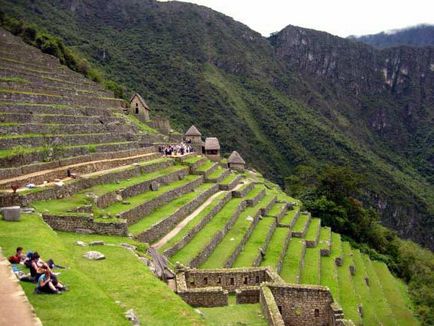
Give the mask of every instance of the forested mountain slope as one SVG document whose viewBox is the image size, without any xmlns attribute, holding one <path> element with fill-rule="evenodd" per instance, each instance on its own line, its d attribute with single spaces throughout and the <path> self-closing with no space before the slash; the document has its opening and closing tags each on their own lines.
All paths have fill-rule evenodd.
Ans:
<svg viewBox="0 0 434 326">
<path fill-rule="evenodd" d="M 128 0 L 92 1 L 12 1 L 0 0 L 0 9 L 8 14 L 42 26 L 85 55 L 111 78 L 142 94 L 155 111 L 168 116 L 176 127 L 184 130 L 193 123 L 205 134 L 218 136 L 226 150 L 236 149 L 250 162 L 269 177 L 281 183 L 299 164 L 308 164 L 318 168 L 327 163 L 347 165 L 366 177 L 365 199 L 381 210 L 383 221 L 405 237 L 409 237 L 432 248 L 434 200 L 433 179 L 433 87 L 432 48 L 398 48 L 380 51 L 356 42 L 290 26 L 268 39 L 228 17 L 204 7 L 184 3 Z"/>
</svg>

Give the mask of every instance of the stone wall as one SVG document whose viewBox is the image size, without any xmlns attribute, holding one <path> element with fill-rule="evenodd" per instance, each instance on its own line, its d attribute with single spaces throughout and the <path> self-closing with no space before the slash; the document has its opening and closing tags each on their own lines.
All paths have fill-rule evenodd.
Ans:
<svg viewBox="0 0 434 326">
<path fill-rule="evenodd" d="M 170 248 L 164 251 L 164 255 L 170 257 L 174 255 L 178 251 L 188 244 L 193 237 L 202 230 L 205 225 L 217 214 L 232 197 L 232 194 L 229 192 L 222 198 L 216 206 L 214 206 L 212 210 L 202 218 L 202 220 L 194 227 L 178 242 Z"/>
<path fill-rule="evenodd" d="M 261 309 L 268 322 L 268 325 L 273 326 L 285 326 L 285 324 L 281 314 L 279 310 L 273 295 L 270 289 L 266 286 L 262 286 L 260 290 L 260 301 Z"/>
<path fill-rule="evenodd" d="M 333 320 L 332 313 L 331 304 L 333 304 L 333 298 L 328 288 L 321 286 L 297 285 L 283 285 L 267 284 L 273 296 L 279 311 L 284 321 L 285 325 L 316 326 L 330 325 L 330 321 Z"/>
<path fill-rule="evenodd" d="M 292 234 L 293 237 L 302 238 L 304 238 L 310 224 L 311 220 L 310 213 L 306 214 L 303 215 L 308 215 L 308 219 L 305 225 L 304 224 L 304 229 L 300 231 L 293 231 Z"/>
<path fill-rule="evenodd" d="M 201 184 L 203 183 L 203 176 L 197 179 L 175 189 L 166 192 L 157 197 L 152 199 L 137 206 L 129 210 L 124 211 L 118 215 L 121 218 L 126 219 L 129 225 L 133 224 L 139 220 L 144 216 L 148 215 L 155 209 L 160 206 L 161 206 L 182 195 L 193 190 Z"/>
<path fill-rule="evenodd" d="M 126 223 L 123 219 L 115 223 L 95 222 L 91 216 L 79 215 L 59 215 L 43 214 L 42 219 L 55 230 L 71 232 L 94 233 L 107 235 L 128 236 L 128 228 Z"/>
<path fill-rule="evenodd" d="M 226 170 L 223 171 L 219 176 L 214 178 L 210 178 L 208 175 L 206 178 L 206 182 L 220 183 L 223 180 L 230 174 L 230 171 L 226 169 Z"/>
<path fill-rule="evenodd" d="M 194 307 L 209 307 L 228 306 L 228 292 L 223 290 L 221 287 L 208 287 L 210 288 L 190 289 L 183 291 L 179 291 L 178 294 L 185 302 Z"/>
<path fill-rule="evenodd" d="M 123 199 L 135 196 L 139 194 L 150 190 L 151 184 L 155 182 L 162 184 L 167 184 L 181 179 L 188 175 L 188 168 L 180 170 L 158 177 L 136 184 L 130 186 L 122 189 L 110 192 L 100 196 L 96 200 L 96 206 L 100 208 L 105 208 L 118 201 L 118 195 Z"/>
<path fill-rule="evenodd" d="M 211 174 L 217 169 L 218 165 L 219 164 L 214 162 L 211 167 L 207 170 L 200 170 L 194 169 L 193 174 L 197 175 L 201 175 L 205 177 L 206 177 Z"/>
<path fill-rule="evenodd" d="M 236 288 L 235 294 L 236 292 L 236 303 L 239 304 L 250 304 L 259 303 L 260 299 L 260 287 L 258 286 L 244 286 L 246 287 L 241 287 L 237 289 Z"/>
<path fill-rule="evenodd" d="M 246 200 L 247 206 L 251 207 L 255 206 L 258 202 L 264 198 L 265 194 L 265 189 L 263 189 L 254 197 Z M 259 214 L 262 212 L 260 211 L 257 213 Z"/>
<path fill-rule="evenodd" d="M 261 214 L 262 216 L 266 216 L 267 214 L 273 206 L 275 203 L 277 199 L 277 196 L 273 196 L 275 197 L 270 201 L 266 207 L 261 208 Z"/>
<path fill-rule="evenodd" d="M 194 198 L 194 199 L 178 209 L 171 215 L 158 222 L 153 225 L 148 229 L 136 236 L 139 241 L 144 242 L 151 243 L 161 238 L 168 233 L 179 223 L 188 215 L 192 213 L 196 209 L 210 196 L 218 191 L 218 185 L 214 185 L 204 192 Z"/>
<path fill-rule="evenodd" d="M 311 239 L 307 240 L 306 241 L 306 247 L 309 248 L 313 248 L 317 246 L 318 244 L 320 235 L 321 227 L 319 227 L 315 235 L 315 237 L 312 241 Z"/>
</svg>

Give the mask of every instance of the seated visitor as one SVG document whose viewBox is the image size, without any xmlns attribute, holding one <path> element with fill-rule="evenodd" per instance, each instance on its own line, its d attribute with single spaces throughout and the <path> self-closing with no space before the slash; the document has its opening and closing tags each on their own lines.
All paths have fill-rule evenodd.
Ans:
<svg viewBox="0 0 434 326">
<path fill-rule="evenodd" d="M 48 267 L 45 266 L 41 268 L 41 270 L 42 274 L 39 276 L 37 285 L 36 292 L 41 293 L 55 294 L 59 294 L 66 289 L 65 288 L 65 287 L 52 276 L 54 276 L 51 271 Z"/>
<path fill-rule="evenodd" d="M 9 258 L 9 262 L 12 264 L 19 264 L 24 261 L 26 257 L 25 256 L 23 253 L 23 249 L 22 247 L 18 247 L 14 256 L 10 256 Z"/>
</svg>

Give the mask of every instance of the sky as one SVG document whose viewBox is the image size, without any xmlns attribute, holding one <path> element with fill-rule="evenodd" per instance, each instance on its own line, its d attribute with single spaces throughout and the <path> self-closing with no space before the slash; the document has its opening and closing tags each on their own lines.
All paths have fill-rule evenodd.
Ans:
<svg viewBox="0 0 434 326">
<path fill-rule="evenodd" d="M 328 32 L 332 34 L 344 37 L 351 35 L 361 35 L 372 34 L 393 29 L 411 26 L 423 23 L 434 24 L 434 0 L 320 0 L 187 0 L 183 1 L 203 5 L 225 14 L 246 25 L 265 36 L 280 30 L 289 24 Z"/>
</svg>

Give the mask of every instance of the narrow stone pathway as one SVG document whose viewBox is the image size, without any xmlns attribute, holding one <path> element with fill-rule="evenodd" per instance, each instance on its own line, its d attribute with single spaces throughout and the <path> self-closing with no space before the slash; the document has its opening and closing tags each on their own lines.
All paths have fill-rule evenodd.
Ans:
<svg viewBox="0 0 434 326">
<path fill-rule="evenodd" d="M 171 239 L 175 236 L 193 219 L 200 213 L 218 196 L 223 193 L 226 193 L 230 191 L 236 190 L 245 184 L 241 183 L 235 187 L 231 190 L 227 191 L 219 191 L 210 197 L 200 206 L 192 213 L 189 215 L 183 220 L 171 231 L 167 234 L 165 236 L 152 246 L 153 247 L 157 249 L 163 246 L 164 245 Z"/>
<path fill-rule="evenodd" d="M 19 283 L 12 271 L 9 263 L 2 253 L 1 248 L 0 249 L 0 325 L 17 326 L 42 326 L 41 321 L 36 316 L 33 309 Z"/>
</svg>

